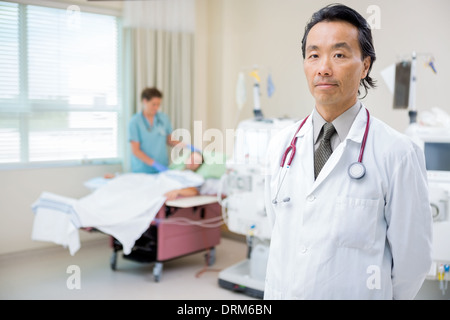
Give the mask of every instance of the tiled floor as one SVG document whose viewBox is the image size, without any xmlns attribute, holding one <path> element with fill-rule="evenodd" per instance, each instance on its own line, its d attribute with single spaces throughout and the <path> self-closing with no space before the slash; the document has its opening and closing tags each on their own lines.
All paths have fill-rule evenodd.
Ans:
<svg viewBox="0 0 450 320">
<path fill-rule="evenodd" d="M 0 299 L 144 299 L 184 299 L 188 300 L 201 299 L 213 300 L 218 299 L 225 300 L 254 299 L 248 296 L 221 288 L 218 284 L 218 275 L 220 270 L 244 259 L 247 251 L 245 243 L 222 237 L 221 243 L 216 247 L 216 263 L 203 272 L 205 265 L 204 252 L 194 254 L 172 260 L 164 263 L 161 281 L 155 282 L 152 275 L 153 264 L 146 264 L 124 259 L 120 254 L 117 263 L 117 271 L 111 270 L 109 262 L 112 251 L 109 245 L 109 241 L 106 236 L 104 241 L 98 240 L 82 243 L 81 249 L 72 257 L 67 250 L 61 247 L 56 247 L 28 252 L 0 256 Z M 74 266 L 79 272 L 79 282 L 73 282 L 76 271 L 70 271 L 70 266 Z M 69 289 L 76 283 L 80 283 L 80 288 Z"/>
</svg>

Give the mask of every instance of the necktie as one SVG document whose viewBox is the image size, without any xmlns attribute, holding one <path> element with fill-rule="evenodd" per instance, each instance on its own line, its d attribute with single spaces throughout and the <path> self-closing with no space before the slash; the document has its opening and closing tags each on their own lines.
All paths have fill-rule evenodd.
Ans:
<svg viewBox="0 0 450 320">
<path fill-rule="evenodd" d="M 319 146 L 314 154 L 314 163 L 315 179 L 318 176 L 322 168 L 332 153 L 331 145 L 330 140 L 331 137 L 336 131 L 332 123 L 325 123 L 322 129 L 323 133 L 321 141 Z"/>
</svg>

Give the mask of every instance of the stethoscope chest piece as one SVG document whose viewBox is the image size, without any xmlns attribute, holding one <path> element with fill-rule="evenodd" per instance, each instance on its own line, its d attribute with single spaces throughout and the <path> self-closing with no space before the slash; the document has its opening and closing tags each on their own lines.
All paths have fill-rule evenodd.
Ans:
<svg viewBox="0 0 450 320">
<path fill-rule="evenodd" d="M 349 176 L 354 179 L 359 179 L 363 177 L 365 175 L 366 171 L 365 166 L 360 162 L 354 162 L 349 166 L 348 171 Z"/>
</svg>

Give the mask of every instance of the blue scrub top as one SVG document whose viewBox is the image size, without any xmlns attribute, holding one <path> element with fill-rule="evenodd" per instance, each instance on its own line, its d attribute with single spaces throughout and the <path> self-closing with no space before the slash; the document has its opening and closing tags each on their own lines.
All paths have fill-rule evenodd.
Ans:
<svg viewBox="0 0 450 320">
<path fill-rule="evenodd" d="M 169 165 L 167 142 L 167 136 L 172 133 L 172 125 L 167 115 L 158 111 L 154 118 L 153 125 L 151 125 L 145 117 L 142 112 L 141 112 L 134 115 L 130 121 L 129 126 L 129 141 L 140 142 L 140 149 L 152 159 L 165 166 Z M 137 173 L 157 173 L 158 171 L 154 168 L 146 164 L 132 154 L 131 163 L 131 171 Z"/>
</svg>

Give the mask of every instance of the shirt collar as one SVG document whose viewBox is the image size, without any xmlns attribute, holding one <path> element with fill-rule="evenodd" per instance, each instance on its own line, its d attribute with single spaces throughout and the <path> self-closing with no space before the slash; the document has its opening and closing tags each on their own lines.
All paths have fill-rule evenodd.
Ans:
<svg viewBox="0 0 450 320">
<path fill-rule="evenodd" d="M 340 142 L 345 140 L 351 128 L 354 121 L 360 110 L 362 105 L 358 99 L 357 102 L 334 120 L 332 123 L 335 128 L 339 138 Z M 326 122 L 315 108 L 312 115 L 313 119 L 314 140 L 314 144 L 316 143 L 320 133 L 322 127 Z"/>
<path fill-rule="evenodd" d="M 145 116 L 143 112 L 144 111 L 141 111 L 141 115 L 145 125 L 147 129 L 148 130 L 152 129 L 156 125 L 159 120 L 159 112 L 156 113 L 154 117 L 153 124 L 152 126 Z"/>
</svg>

